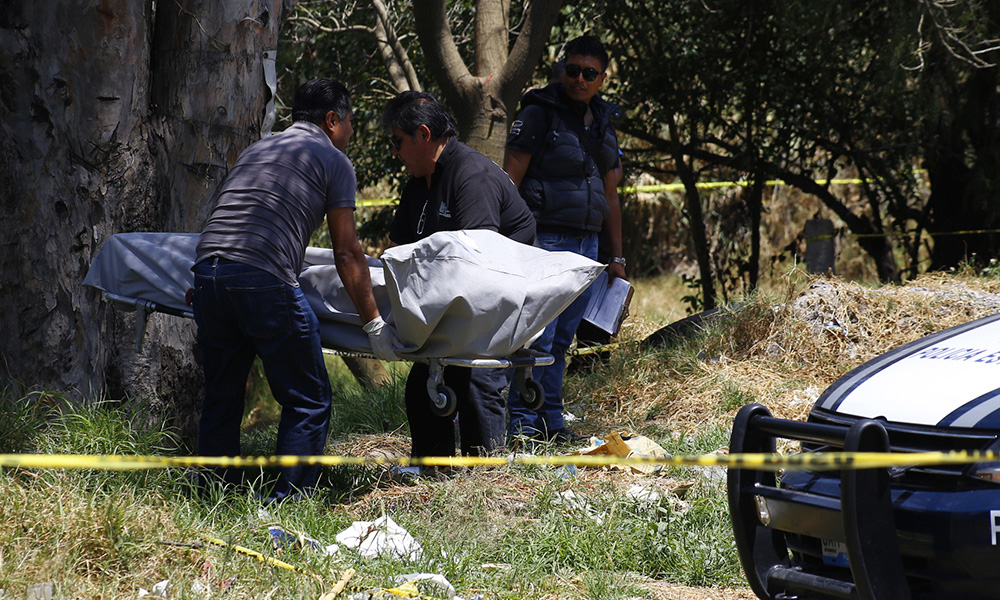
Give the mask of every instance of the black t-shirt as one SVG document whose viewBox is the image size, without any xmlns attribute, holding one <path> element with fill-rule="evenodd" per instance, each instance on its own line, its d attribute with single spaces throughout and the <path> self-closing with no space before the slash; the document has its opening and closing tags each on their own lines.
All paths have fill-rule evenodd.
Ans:
<svg viewBox="0 0 1000 600">
<path fill-rule="evenodd" d="M 491 159 L 451 137 L 437 161 L 430 189 L 423 178 L 411 177 L 404 186 L 399 204 L 390 228 L 390 240 L 397 244 L 412 243 L 439 231 L 451 231 L 469 229 L 489 229 L 521 243 L 533 244 L 535 240 L 535 221 L 530 211 L 507 174 Z"/>
</svg>

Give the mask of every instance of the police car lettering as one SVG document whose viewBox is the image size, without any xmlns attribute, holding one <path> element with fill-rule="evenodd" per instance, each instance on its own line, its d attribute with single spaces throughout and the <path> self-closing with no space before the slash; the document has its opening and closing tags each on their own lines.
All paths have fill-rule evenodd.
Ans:
<svg viewBox="0 0 1000 600">
<path fill-rule="evenodd" d="M 1000 316 L 994 316 L 937 333 L 897 349 L 857 369 L 834 384 L 821 396 L 819 407 L 857 417 L 883 417 L 887 420 L 919 425 L 977 427 L 987 426 L 1000 418 L 1000 399 L 997 392 L 1000 375 L 996 370 L 1000 363 Z"/>
<path fill-rule="evenodd" d="M 913 358 L 918 359 L 958 360 L 965 361 L 973 359 L 983 354 L 988 352 L 988 350 L 971 348 L 960 348 L 938 347 L 935 346 L 924 350 L 913 355 Z M 979 363 L 984 361 L 975 361 Z"/>
</svg>

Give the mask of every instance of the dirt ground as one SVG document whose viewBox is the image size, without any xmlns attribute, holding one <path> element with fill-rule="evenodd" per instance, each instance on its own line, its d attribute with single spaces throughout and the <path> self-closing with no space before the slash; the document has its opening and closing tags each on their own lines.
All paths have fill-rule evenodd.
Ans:
<svg viewBox="0 0 1000 600">
<path fill-rule="evenodd" d="M 750 589 L 737 589 L 690 587 L 652 582 L 646 586 L 652 593 L 652 597 L 657 600 L 756 600 L 757 598 Z"/>
</svg>

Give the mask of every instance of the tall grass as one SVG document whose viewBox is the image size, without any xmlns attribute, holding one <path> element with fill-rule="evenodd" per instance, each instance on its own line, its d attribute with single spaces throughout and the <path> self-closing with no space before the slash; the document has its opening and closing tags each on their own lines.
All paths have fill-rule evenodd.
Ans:
<svg viewBox="0 0 1000 600">
<path fill-rule="evenodd" d="M 639 503 L 624 496 L 619 475 L 581 472 L 571 477 L 556 469 L 538 468 L 463 471 L 445 480 L 419 480 L 409 486 L 392 482 L 385 471 L 357 467 L 325 470 L 322 491 L 314 497 L 261 511 L 251 490 L 225 495 L 198 496 L 183 469 L 124 472 L 85 470 L 28 470 L 7 468 L 0 475 L 0 587 L 19 597 L 34 583 L 54 582 L 57 597 L 132 597 L 162 580 L 170 580 L 170 597 L 198 597 L 199 587 L 227 585 L 227 597 L 318 597 L 349 566 L 359 572 L 347 591 L 389 587 L 401 573 L 423 571 L 443 574 L 467 597 L 483 592 L 494 598 L 618 598 L 642 596 L 641 577 L 693 584 L 739 584 L 719 486 L 709 482 L 690 491 L 683 508 L 667 495 L 655 503 Z M 175 447 L 163 429 L 136 430 L 110 403 L 41 410 L 28 398 L 7 397 L 1 401 L 9 421 L 33 422 L 34 434 L 18 452 L 130 454 L 163 454 Z M 279 525 L 329 544 L 356 520 L 370 520 L 386 514 L 412 533 L 425 550 L 415 565 L 387 559 L 363 559 L 347 550 L 334 557 L 299 549 L 274 550 L 266 525 Z M 398 389 L 368 396 L 357 390 L 341 395 L 341 404 L 375 406 L 379 417 L 363 416 L 358 427 L 380 432 L 385 418 L 398 428 L 401 411 Z M 268 566 L 224 548 L 203 545 L 204 534 L 275 556 L 315 576 Z M 265 427 L 247 433 L 251 443 L 268 444 Z M 560 493 L 574 490 L 583 506 L 562 504 Z M 350 430 L 345 420 L 338 429 Z M 344 409 L 341 418 L 355 413 Z"/>
<path fill-rule="evenodd" d="M 198 494 L 186 470 L 115 471 L 4 468 L 0 476 L 0 586 L 11 597 L 25 597 L 29 585 L 53 581 L 57 598 L 136 598 L 139 590 L 168 579 L 170 598 L 203 598 L 202 589 L 227 598 L 316 598 L 349 567 L 357 572 L 344 594 L 390 587 L 401 573 L 426 572 L 443 574 L 464 598 L 484 593 L 488 598 L 613 599 L 649 597 L 643 584 L 650 579 L 696 586 L 743 586 L 728 523 L 723 482 L 718 471 L 676 468 L 654 476 L 638 477 L 621 471 L 535 467 L 460 470 L 445 478 L 399 483 L 386 468 L 343 467 L 323 469 L 319 494 L 301 501 L 263 508 L 254 493 L 268 483 L 269 473 L 237 492 Z M 726 444 L 727 428 L 714 409 L 697 432 L 663 419 L 661 389 L 683 385 L 673 382 L 700 373 L 697 341 L 667 351 L 626 344 L 594 372 L 567 377 L 567 399 L 584 420 L 573 427 L 601 436 L 616 430 L 642 432 L 674 454 L 713 452 Z M 142 399 L 130 400 L 128 413 L 107 400 L 76 406 L 57 396 L 7 389 L 0 400 L 0 442 L 5 453 L 170 454 L 179 446 L 165 427 L 140 425 L 128 415 L 141 413 Z M 392 370 L 393 382 L 376 390 L 361 389 L 331 358 L 335 395 L 328 454 L 407 454 L 408 434 L 402 397 L 406 366 Z M 328 544 L 353 522 L 388 516 L 408 530 L 424 549 L 415 564 L 387 558 L 365 559 L 347 548 L 332 556 L 306 548 L 275 546 L 266 526 L 277 525 Z M 261 380 L 252 382 L 243 435 L 244 454 L 272 454 L 278 410 Z M 290 571 L 203 541 L 206 535 L 277 558 L 299 570 Z M 658 494 L 651 502 L 633 499 L 627 491 L 635 484 L 645 485 Z M 734 390 L 730 403 L 746 399 Z"/>
</svg>

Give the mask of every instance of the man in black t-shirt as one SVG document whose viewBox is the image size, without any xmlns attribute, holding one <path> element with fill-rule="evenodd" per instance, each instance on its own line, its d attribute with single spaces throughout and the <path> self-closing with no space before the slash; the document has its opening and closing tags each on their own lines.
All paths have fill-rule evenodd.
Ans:
<svg viewBox="0 0 1000 600">
<path fill-rule="evenodd" d="M 507 174 L 489 158 L 457 140 L 455 122 L 444 107 L 430 94 L 419 92 L 403 92 L 389 102 L 382 123 L 391 137 L 393 155 L 400 159 L 411 176 L 404 186 L 390 232 L 391 246 L 415 242 L 439 231 L 486 229 L 498 232 L 518 242 L 533 244 L 535 239 L 535 220 Z M 505 394 L 509 376 L 503 369 L 447 367 L 443 376 L 457 396 L 462 455 L 486 455 L 503 447 L 506 428 Z M 411 368 L 405 391 L 407 412 L 411 431 L 413 456 L 453 456 L 455 451 L 453 418 L 435 416 L 430 410 L 426 384 L 430 369 L 424 363 L 415 363 Z"/>
</svg>

